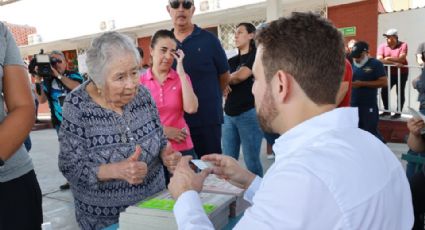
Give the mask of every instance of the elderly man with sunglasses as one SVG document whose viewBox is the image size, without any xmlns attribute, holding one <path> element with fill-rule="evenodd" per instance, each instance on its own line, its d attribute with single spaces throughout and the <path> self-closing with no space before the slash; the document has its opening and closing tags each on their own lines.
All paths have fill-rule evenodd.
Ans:
<svg viewBox="0 0 425 230">
<path fill-rule="evenodd" d="M 194 114 L 185 114 L 185 118 L 189 126 L 192 140 L 193 140 L 195 151 L 199 157 L 209 153 L 221 153 L 221 124 L 223 123 L 222 92 L 227 85 L 230 77 L 229 72 L 229 68 L 226 55 L 219 41 L 216 36 L 209 32 L 200 28 L 191 21 L 195 9 L 193 0 L 170 0 L 167 6 L 167 10 L 171 16 L 174 27 L 173 32 L 176 38 L 178 49 L 182 49 L 185 53 L 184 68 L 191 79 L 194 91 L 198 98 L 199 102 L 198 112 Z"/>
<path fill-rule="evenodd" d="M 83 78 L 80 73 L 67 70 L 67 63 L 64 54 L 60 51 L 52 51 L 50 55 L 52 73 L 50 77 L 43 77 L 35 75 L 36 90 L 39 102 L 41 104 L 48 102 L 50 107 L 52 124 L 58 133 L 62 120 L 62 108 L 63 102 L 67 94 L 83 82 Z M 70 184 L 66 183 L 60 186 L 60 190 L 69 189 L 69 185 Z"/>
</svg>

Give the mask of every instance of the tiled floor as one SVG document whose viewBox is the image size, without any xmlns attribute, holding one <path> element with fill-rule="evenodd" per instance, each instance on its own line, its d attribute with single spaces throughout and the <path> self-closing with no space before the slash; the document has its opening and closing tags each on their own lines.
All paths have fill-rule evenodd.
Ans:
<svg viewBox="0 0 425 230">
<path fill-rule="evenodd" d="M 58 150 L 59 150 L 56 132 L 52 129 L 44 129 L 46 130 L 33 131 L 31 135 L 33 147 L 30 153 L 34 163 L 36 174 L 42 190 L 43 196 L 43 206 L 44 222 L 50 222 L 52 225 L 52 230 L 69 230 L 78 229 L 78 226 L 75 220 L 74 211 L 73 198 L 70 191 L 60 191 L 59 186 L 65 182 L 65 179 L 59 171 L 57 164 Z M 408 147 L 404 144 L 388 144 L 395 154 L 400 158 L 401 153 L 406 152 Z M 263 141 L 261 160 L 266 171 L 274 161 L 266 159 L 265 150 L 265 142 Z M 243 158 L 239 161 L 243 164 Z"/>
</svg>

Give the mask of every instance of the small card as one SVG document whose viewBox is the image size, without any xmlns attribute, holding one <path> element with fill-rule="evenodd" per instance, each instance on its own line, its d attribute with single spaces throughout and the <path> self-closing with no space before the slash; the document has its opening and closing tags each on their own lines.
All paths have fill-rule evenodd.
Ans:
<svg viewBox="0 0 425 230">
<path fill-rule="evenodd" d="M 420 118 L 425 121 L 425 116 L 423 114 L 416 110 L 410 107 L 408 107 L 409 109 L 410 114 L 414 117 L 416 118 Z"/>
<path fill-rule="evenodd" d="M 190 161 L 201 170 L 205 170 L 204 169 L 213 167 L 213 165 L 209 162 L 203 161 L 201 160 L 195 159 Z"/>
</svg>

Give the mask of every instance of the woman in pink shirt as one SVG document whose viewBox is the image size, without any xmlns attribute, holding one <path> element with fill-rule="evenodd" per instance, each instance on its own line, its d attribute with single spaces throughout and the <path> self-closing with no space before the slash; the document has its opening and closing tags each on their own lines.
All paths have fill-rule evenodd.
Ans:
<svg viewBox="0 0 425 230">
<path fill-rule="evenodd" d="M 183 65 L 184 54 L 182 50 L 177 50 L 177 46 L 174 35 L 170 30 L 159 30 L 153 35 L 151 43 L 150 52 L 152 59 L 152 66 L 142 75 L 140 80 L 141 84 L 149 89 L 156 104 L 159 112 L 161 122 L 166 136 L 171 143 L 174 150 L 179 151 L 184 155 L 192 155 L 193 158 L 197 158 L 190 135 L 190 131 L 184 119 L 184 112 L 189 113 L 196 113 L 198 108 L 198 100 L 193 90 L 189 76 L 185 72 Z M 177 62 L 176 70 L 171 68 L 174 61 L 175 58 Z"/>
</svg>

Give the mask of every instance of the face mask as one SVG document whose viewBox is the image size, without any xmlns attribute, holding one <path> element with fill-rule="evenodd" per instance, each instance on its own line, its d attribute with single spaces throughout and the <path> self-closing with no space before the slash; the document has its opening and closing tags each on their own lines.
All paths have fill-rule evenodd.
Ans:
<svg viewBox="0 0 425 230">
<path fill-rule="evenodd" d="M 364 59 L 360 61 L 360 63 L 355 62 L 357 61 L 353 61 L 353 63 L 357 68 L 361 68 L 365 63 L 366 65 L 366 63 L 368 60 L 369 59 L 368 56 L 366 56 L 363 58 Z"/>
</svg>

